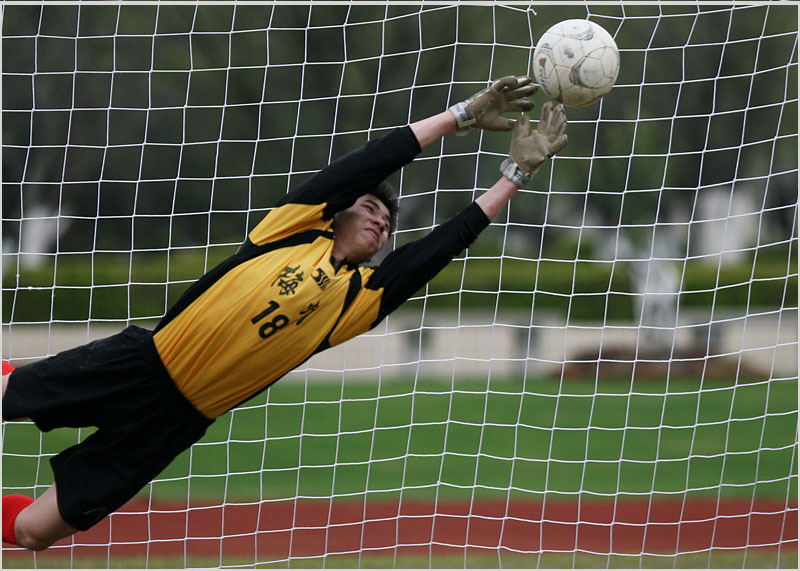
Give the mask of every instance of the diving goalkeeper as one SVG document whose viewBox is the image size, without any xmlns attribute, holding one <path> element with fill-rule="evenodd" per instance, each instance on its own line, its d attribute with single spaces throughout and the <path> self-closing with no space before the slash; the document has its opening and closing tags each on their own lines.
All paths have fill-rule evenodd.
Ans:
<svg viewBox="0 0 800 571">
<path fill-rule="evenodd" d="M 530 78 L 508 76 L 495 81 L 490 87 L 438 114 L 393 131 L 340 158 L 289 192 L 252 230 L 239 250 L 190 286 L 152 331 L 133 325 L 119 333 L 3 374 L 3 419 L 30 418 L 42 432 L 58 427 L 98 426 L 97 432 L 51 459 L 55 482 L 37 500 L 17 494 L 3 497 L 2 541 L 38 551 L 79 530 L 86 530 L 128 501 L 184 450 L 200 439 L 214 419 L 259 393 L 313 355 L 371 329 L 416 292 L 474 240 L 541 164 L 567 144 L 564 108 L 545 103 L 537 127 L 532 130 L 525 112 L 534 108 L 529 96 L 537 90 Z M 395 226 L 398 199 L 385 178 L 412 161 L 421 150 L 449 133 L 471 128 L 512 132 L 509 156 L 503 163 L 499 180 L 465 209 L 421 239 L 398 248 L 376 267 L 362 265 L 383 248 Z M 517 114 L 516 121 L 501 115 L 509 111 Z"/>
</svg>

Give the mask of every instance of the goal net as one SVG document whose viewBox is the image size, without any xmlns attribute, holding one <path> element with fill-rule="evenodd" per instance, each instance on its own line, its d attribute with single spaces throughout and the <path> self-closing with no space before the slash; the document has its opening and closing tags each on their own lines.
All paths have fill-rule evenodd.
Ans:
<svg viewBox="0 0 800 571">
<path fill-rule="evenodd" d="M 610 31 L 621 51 L 618 85 L 597 104 L 567 110 L 569 143 L 466 250 L 426 287 L 369 333 L 316 356 L 258 397 L 218 419 L 203 439 L 180 457 L 127 505 L 95 527 L 36 555 L 4 545 L 5 563 L 51 567 L 377 566 L 384 567 L 792 567 L 797 566 L 797 187 L 797 6 L 787 2 L 746 5 L 520 5 L 363 3 L 231 5 L 27 5 L 3 4 L 2 355 L 17 367 L 136 324 L 152 328 L 187 287 L 238 248 L 250 230 L 286 192 L 339 156 L 398 126 L 438 113 L 504 75 L 532 74 L 532 47 L 550 24 L 570 18 L 590 19 Z M 509 134 L 474 131 L 436 143 L 391 179 L 400 193 L 401 219 L 386 251 L 423 236 L 494 184 L 509 146 Z M 92 433 L 91 429 L 39 432 L 30 421 L 3 423 L 3 492 L 40 496 L 53 481 L 49 458 Z M 547 97 L 537 92 L 535 117 Z"/>
</svg>

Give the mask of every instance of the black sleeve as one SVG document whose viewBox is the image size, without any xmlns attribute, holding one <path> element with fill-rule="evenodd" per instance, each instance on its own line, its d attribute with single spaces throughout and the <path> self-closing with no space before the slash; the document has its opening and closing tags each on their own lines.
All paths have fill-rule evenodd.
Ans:
<svg viewBox="0 0 800 571">
<path fill-rule="evenodd" d="M 378 317 L 371 327 L 376 325 L 434 277 L 460 252 L 471 244 L 490 221 L 481 208 L 474 202 L 453 218 L 437 227 L 425 237 L 405 245 L 392 252 L 375 270 L 365 287 L 372 289 L 384 288 L 381 299 Z"/>
<path fill-rule="evenodd" d="M 413 160 L 421 150 L 418 142 L 410 127 L 407 126 L 393 130 L 379 138 L 368 142 L 362 147 L 343 156 L 293 189 L 279 202 L 278 206 L 289 203 L 310 204 L 318 204 L 327 203 L 323 214 L 325 219 L 332 217 L 336 212 L 348 208 L 361 196 L 373 188 L 390 175 Z"/>
</svg>

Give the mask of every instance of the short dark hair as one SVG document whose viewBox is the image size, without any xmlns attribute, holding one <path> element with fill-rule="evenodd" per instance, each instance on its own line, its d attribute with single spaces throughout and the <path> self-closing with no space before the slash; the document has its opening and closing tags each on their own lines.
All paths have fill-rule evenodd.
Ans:
<svg viewBox="0 0 800 571">
<path fill-rule="evenodd" d="M 399 201 L 397 193 L 392 185 L 386 180 L 384 180 L 367 193 L 371 194 L 380 200 L 387 208 L 389 212 L 390 223 L 389 234 L 391 235 L 395 231 L 397 222 L 399 206 Z"/>
</svg>

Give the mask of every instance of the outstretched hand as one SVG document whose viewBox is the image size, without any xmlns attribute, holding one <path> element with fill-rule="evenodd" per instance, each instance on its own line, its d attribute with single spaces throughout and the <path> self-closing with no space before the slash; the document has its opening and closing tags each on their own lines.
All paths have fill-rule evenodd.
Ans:
<svg viewBox="0 0 800 571">
<path fill-rule="evenodd" d="M 517 121 L 513 129 L 509 157 L 501 166 L 501 172 L 519 186 L 524 186 L 529 180 L 532 174 L 549 158 L 561 150 L 567 144 L 567 137 L 566 133 L 567 119 L 562 105 L 553 106 L 552 102 L 548 102 L 543 105 L 538 126 L 534 131 L 530 130 L 529 119 L 526 114 L 522 114 Z"/>
<path fill-rule="evenodd" d="M 521 77 L 507 76 L 494 81 L 492 85 L 469 98 L 453 106 L 449 109 L 457 119 L 458 125 L 457 134 L 465 134 L 469 127 L 497 131 L 510 131 L 514 126 L 514 121 L 500 115 L 507 112 L 522 112 L 531 110 L 535 105 L 528 97 L 534 94 L 538 88 L 531 78 L 526 76 Z"/>
</svg>

